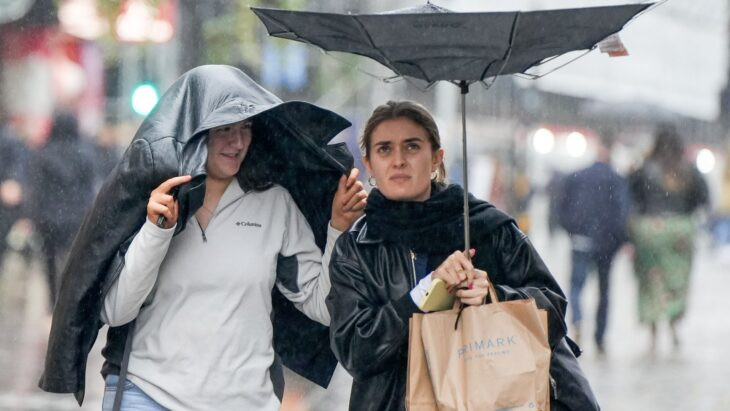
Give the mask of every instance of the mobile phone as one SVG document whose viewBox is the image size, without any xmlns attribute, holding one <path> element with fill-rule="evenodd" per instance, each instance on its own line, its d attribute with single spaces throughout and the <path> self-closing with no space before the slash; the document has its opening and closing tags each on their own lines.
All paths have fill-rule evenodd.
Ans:
<svg viewBox="0 0 730 411">
<path fill-rule="evenodd" d="M 452 308 L 456 296 L 448 291 L 446 283 L 438 277 L 432 281 L 428 291 L 419 304 L 419 308 L 423 311 L 431 312 L 447 310 Z"/>
</svg>

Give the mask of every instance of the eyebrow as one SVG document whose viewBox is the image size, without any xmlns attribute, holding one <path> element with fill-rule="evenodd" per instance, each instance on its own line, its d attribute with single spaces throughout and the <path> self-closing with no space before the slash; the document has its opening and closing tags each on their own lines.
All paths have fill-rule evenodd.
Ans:
<svg viewBox="0 0 730 411">
<path fill-rule="evenodd" d="M 402 141 L 402 143 L 418 142 L 422 142 L 426 141 L 424 138 L 420 137 L 411 137 Z M 374 146 L 379 146 L 383 145 L 392 144 L 393 142 L 389 140 L 384 140 L 386 141 L 381 141 L 374 144 Z"/>
</svg>

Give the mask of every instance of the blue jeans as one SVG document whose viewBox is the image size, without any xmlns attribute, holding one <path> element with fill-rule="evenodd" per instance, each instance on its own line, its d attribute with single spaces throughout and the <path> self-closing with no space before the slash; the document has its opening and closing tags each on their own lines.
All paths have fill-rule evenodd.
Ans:
<svg viewBox="0 0 730 411">
<path fill-rule="evenodd" d="M 582 310 L 580 298 L 584 284 L 592 268 L 595 266 L 598 276 L 599 300 L 596 314 L 595 341 L 599 346 L 603 346 L 605 332 L 607 324 L 607 317 L 609 305 L 609 276 L 613 258 L 613 254 L 609 255 L 603 255 L 584 251 L 572 250 L 572 264 L 570 298 L 570 303 L 572 307 L 573 319 L 573 324 L 579 324 L 582 320 Z"/>
<path fill-rule="evenodd" d="M 166 411 L 167 409 L 161 406 L 130 381 L 126 380 L 123 387 L 123 393 L 120 411 Z M 105 380 L 105 391 L 102 406 L 102 411 L 112 411 L 115 397 L 118 379 L 118 375 L 109 374 Z"/>
</svg>

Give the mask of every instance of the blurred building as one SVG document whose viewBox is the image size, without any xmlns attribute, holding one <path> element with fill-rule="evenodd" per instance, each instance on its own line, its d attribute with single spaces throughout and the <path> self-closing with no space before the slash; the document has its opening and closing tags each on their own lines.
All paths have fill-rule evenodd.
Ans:
<svg viewBox="0 0 730 411">
<path fill-rule="evenodd" d="M 50 0 L 25 1 L 29 7 L 21 17 L 4 23 L 0 28 L 0 91 L 2 107 L 8 121 L 12 122 L 30 145 L 41 145 L 48 133 L 53 112 L 58 107 L 68 108 L 77 113 L 85 130 L 91 130 L 99 126 L 103 118 L 104 103 L 103 56 L 100 48 L 95 43 L 73 35 L 64 29 L 58 18 L 57 2 Z"/>
</svg>

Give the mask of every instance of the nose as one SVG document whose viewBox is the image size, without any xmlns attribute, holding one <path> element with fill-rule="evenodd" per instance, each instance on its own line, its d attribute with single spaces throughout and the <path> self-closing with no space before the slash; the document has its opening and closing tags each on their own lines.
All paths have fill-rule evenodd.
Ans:
<svg viewBox="0 0 730 411">
<path fill-rule="evenodd" d="M 229 144 L 237 149 L 242 149 L 244 145 L 245 136 L 245 132 L 243 128 L 237 128 L 231 132 L 229 136 Z"/>
<path fill-rule="evenodd" d="M 394 150 L 393 155 L 393 166 L 397 168 L 398 168 L 402 167 L 405 163 L 405 156 L 403 152 L 400 147 L 396 147 Z"/>
</svg>

